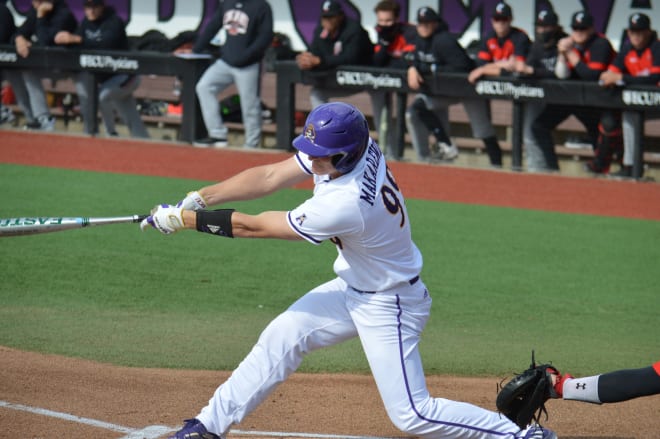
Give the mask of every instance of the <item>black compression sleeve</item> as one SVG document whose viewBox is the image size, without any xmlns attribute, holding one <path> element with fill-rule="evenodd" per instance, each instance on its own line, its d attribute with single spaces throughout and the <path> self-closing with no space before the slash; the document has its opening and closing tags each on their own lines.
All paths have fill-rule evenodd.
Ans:
<svg viewBox="0 0 660 439">
<path fill-rule="evenodd" d="M 202 210 L 196 212 L 196 229 L 201 232 L 209 233 L 215 235 L 224 237 L 233 238 L 232 224 L 231 219 L 234 209 L 221 209 L 210 211 Z"/>
<path fill-rule="evenodd" d="M 604 403 L 608 403 L 624 401 L 638 397 L 651 395 L 660 393 L 660 376 L 655 371 L 653 367 L 649 366 L 644 368 L 618 371 L 604 374 L 599 377 L 598 388 L 599 399 Z"/>
</svg>

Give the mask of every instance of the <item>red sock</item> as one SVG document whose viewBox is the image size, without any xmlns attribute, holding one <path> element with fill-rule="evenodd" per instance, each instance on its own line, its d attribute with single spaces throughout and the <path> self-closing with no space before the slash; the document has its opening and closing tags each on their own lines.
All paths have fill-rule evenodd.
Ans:
<svg viewBox="0 0 660 439">
<path fill-rule="evenodd" d="M 660 374 L 660 361 L 659 361 L 654 364 L 653 363 L 653 367 L 655 371 L 659 376 Z"/>
<path fill-rule="evenodd" d="M 573 377 L 572 375 L 568 374 L 563 374 L 565 375 L 558 374 L 558 378 L 559 378 L 554 387 L 554 389 L 558 396 L 558 398 L 563 398 L 563 388 L 564 384 L 567 379 L 572 379 Z"/>
</svg>

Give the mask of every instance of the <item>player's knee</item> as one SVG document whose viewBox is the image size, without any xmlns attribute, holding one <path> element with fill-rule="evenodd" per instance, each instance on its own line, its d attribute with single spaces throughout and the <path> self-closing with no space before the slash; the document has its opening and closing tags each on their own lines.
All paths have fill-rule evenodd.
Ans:
<svg viewBox="0 0 660 439">
<path fill-rule="evenodd" d="M 409 400 L 406 398 L 401 401 L 401 404 L 390 405 L 387 409 L 387 413 L 391 421 L 397 429 L 408 435 L 416 436 L 424 433 L 419 429 L 421 429 L 428 425 L 424 419 L 430 417 L 423 414 L 427 412 L 426 408 L 431 401 L 430 400 L 418 401 L 416 402 L 414 407 L 410 406 Z"/>
<path fill-rule="evenodd" d="M 620 125 L 620 121 L 619 117 L 615 114 L 611 112 L 605 112 L 601 118 L 599 127 L 600 133 L 605 134 L 610 134 L 614 132 L 619 129 Z"/>
</svg>

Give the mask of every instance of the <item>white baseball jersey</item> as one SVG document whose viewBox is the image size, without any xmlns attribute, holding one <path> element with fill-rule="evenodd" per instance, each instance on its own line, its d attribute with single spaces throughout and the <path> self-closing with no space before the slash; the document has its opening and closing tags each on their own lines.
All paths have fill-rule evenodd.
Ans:
<svg viewBox="0 0 660 439">
<path fill-rule="evenodd" d="M 422 255 L 411 239 L 410 223 L 403 197 L 387 166 L 378 145 L 370 139 L 366 153 L 351 172 L 335 179 L 325 176 L 314 175 L 315 186 L 313 197 L 288 213 L 288 221 L 293 230 L 311 243 L 318 244 L 330 239 L 338 248 L 338 256 L 334 264 L 335 273 L 349 285 L 358 290 L 374 292 L 387 290 L 399 284 L 409 281 L 419 275 L 422 268 Z M 297 152 L 298 163 L 305 172 L 311 174 L 311 162 L 305 153 Z"/>
</svg>

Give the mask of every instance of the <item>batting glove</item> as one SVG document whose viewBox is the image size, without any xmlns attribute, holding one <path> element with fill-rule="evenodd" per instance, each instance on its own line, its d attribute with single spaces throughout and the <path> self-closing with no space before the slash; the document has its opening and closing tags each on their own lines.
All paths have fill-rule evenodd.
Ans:
<svg viewBox="0 0 660 439">
<path fill-rule="evenodd" d="M 177 203 L 176 206 L 181 208 L 185 210 L 192 210 L 196 211 L 205 209 L 208 205 L 202 196 L 198 191 L 189 192 L 185 198 Z"/>
<path fill-rule="evenodd" d="M 148 227 L 152 227 L 164 234 L 172 234 L 185 227 L 182 215 L 182 208 L 172 206 L 165 204 L 157 206 L 152 210 L 150 215 L 141 222 L 140 227 L 142 231 L 146 230 Z"/>
</svg>

